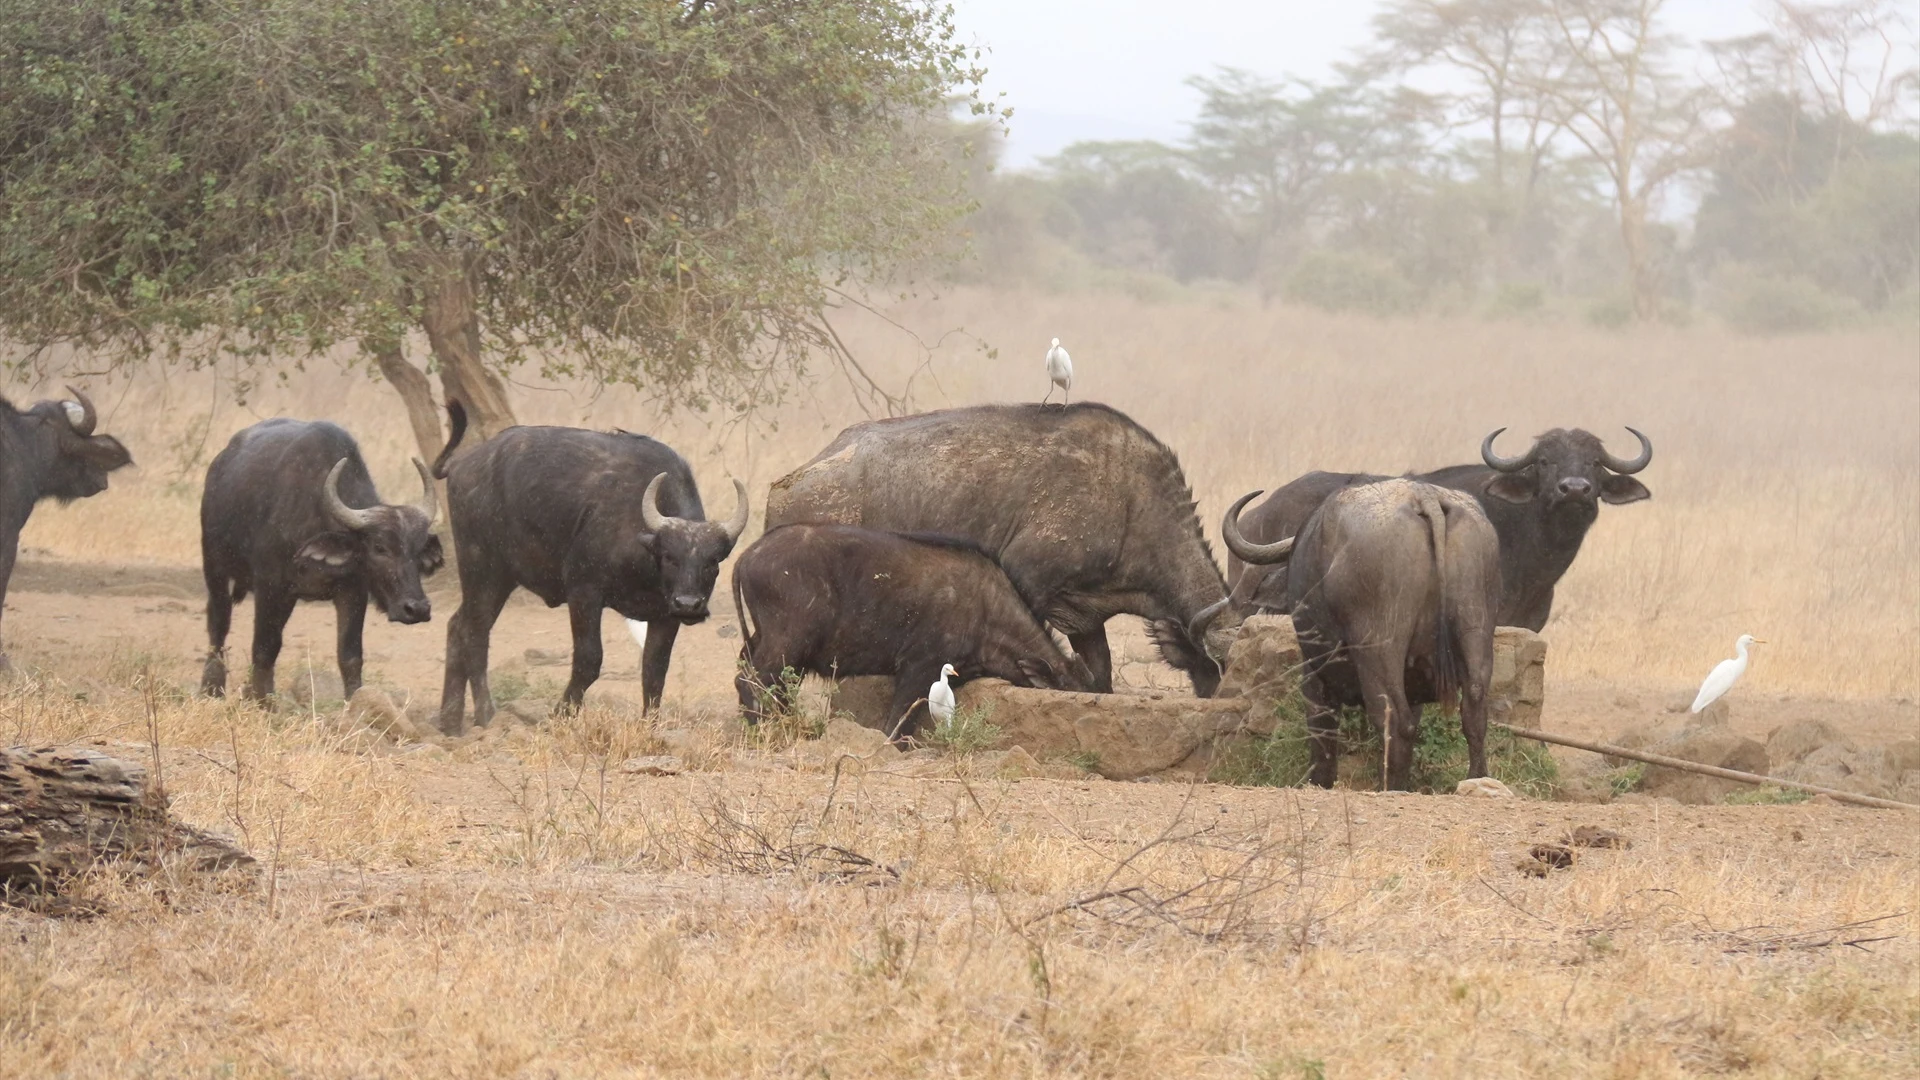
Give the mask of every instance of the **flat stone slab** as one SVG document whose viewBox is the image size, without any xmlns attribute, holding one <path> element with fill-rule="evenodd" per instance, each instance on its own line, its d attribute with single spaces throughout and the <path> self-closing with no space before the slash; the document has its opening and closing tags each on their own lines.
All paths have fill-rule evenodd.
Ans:
<svg viewBox="0 0 1920 1080">
<path fill-rule="evenodd" d="M 1149 695 L 1062 692 L 1015 687 L 1001 680 L 981 679 L 962 685 L 956 695 L 961 708 L 990 708 L 986 721 L 1001 728 L 1000 748 L 1022 747 L 1037 760 L 1068 759 L 1111 780 L 1128 780 L 1172 771 L 1205 773 L 1215 740 L 1236 734 L 1246 725 L 1247 699 L 1200 699 L 1177 693 L 1157 693 Z"/>
</svg>

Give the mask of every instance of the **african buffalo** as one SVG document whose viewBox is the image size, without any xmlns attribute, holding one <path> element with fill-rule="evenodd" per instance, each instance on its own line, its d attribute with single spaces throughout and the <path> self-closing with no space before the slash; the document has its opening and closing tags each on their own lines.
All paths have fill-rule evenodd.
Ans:
<svg viewBox="0 0 1920 1080">
<path fill-rule="evenodd" d="M 1515 458 L 1500 458 L 1492 448 L 1503 427 L 1482 440 L 1483 465 L 1459 465 L 1407 478 L 1467 493 L 1477 499 L 1499 538 L 1502 577 L 1505 584 L 1497 616 L 1499 624 L 1541 630 L 1550 615 L 1555 586 L 1570 566 L 1598 513 L 1598 503 L 1627 504 L 1651 497 L 1647 488 L 1632 476 L 1650 464 L 1651 441 L 1630 427 L 1642 450 L 1634 460 L 1618 459 L 1606 451 L 1599 438 L 1584 430 L 1553 429 L 1538 437 L 1527 453 Z M 1273 542 L 1296 534 L 1325 498 L 1337 489 L 1387 480 L 1387 476 L 1312 472 L 1297 478 L 1248 511 L 1239 528 L 1255 543 Z M 1243 569 L 1237 559 L 1230 557 L 1228 574 L 1233 586 L 1234 609 L 1244 615 L 1260 610 L 1282 611 L 1288 591 L 1286 566 Z"/>
<path fill-rule="evenodd" d="M 1239 510 L 1259 492 L 1242 497 L 1228 512 L 1221 527 L 1228 550 L 1251 565 L 1290 562 L 1287 604 L 1302 648 L 1314 784 L 1329 788 L 1335 780 L 1338 731 L 1334 708 L 1360 704 L 1387 744 L 1387 787 L 1408 788 L 1422 702 L 1457 703 L 1470 756 L 1469 777 L 1486 776 L 1485 742 L 1487 693 L 1491 675 L 1495 616 L 1501 593 L 1499 545 L 1493 526 L 1474 499 L 1458 491 L 1402 478 L 1342 488 L 1323 500 L 1295 537 L 1261 546 L 1246 541 L 1237 525 Z"/>
<path fill-rule="evenodd" d="M 743 709 L 754 719 L 761 717 L 760 695 L 771 687 L 778 694 L 783 669 L 829 677 L 891 675 L 896 688 L 888 716 L 897 720 L 914 710 L 897 735 L 912 736 L 927 710 L 914 706 L 947 663 L 953 664 L 962 678 L 997 677 L 1021 686 L 1089 690 L 1092 679 L 1079 659 L 1066 657 L 1017 594 L 999 566 L 972 542 L 948 537 L 894 533 L 840 525 L 790 525 L 771 530 L 742 553 L 733 570 L 733 597 L 743 636 L 743 671 L 736 683 Z"/>
<path fill-rule="evenodd" d="M 984 405 L 873 421 L 850 426 L 810 462 L 774 483 L 769 497 L 768 528 L 797 523 L 829 523 L 960 537 L 976 543 L 999 563 L 1030 610 L 1067 637 L 1103 693 L 1112 690 L 1111 656 L 1104 628 L 1106 620 L 1123 612 L 1144 616 L 1166 662 L 1187 672 L 1199 696 L 1212 696 L 1236 625 L 1213 625 L 1225 604 L 1226 588 L 1194 512 L 1193 498 L 1174 453 L 1126 415 L 1099 403 L 1066 406 Z"/>
<path fill-rule="evenodd" d="M 94 434 L 98 415 L 90 399 L 72 386 L 73 401 L 43 401 L 22 412 L 0 397 L 0 608 L 16 561 L 20 534 L 38 501 L 54 497 L 63 504 L 107 490 L 109 472 L 132 463 L 129 452 L 112 436 Z M 0 650 L 0 672 L 11 668 L 5 653 Z"/>
<path fill-rule="evenodd" d="M 551 607 L 568 604 L 573 644 L 571 677 L 558 708 L 578 709 L 586 690 L 599 676 L 602 659 L 601 622 L 605 607 L 649 624 L 642 660 L 643 711 L 659 706 L 678 627 L 703 622 L 719 567 L 747 526 L 748 502 L 744 485 L 735 480 L 737 510 L 725 523 L 708 522 L 688 465 L 674 450 L 646 436 L 547 426 L 513 426 L 450 461 L 467 428 L 463 406 L 450 400 L 451 439 L 434 464 L 434 475 L 446 479 L 463 602 L 449 622 L 440 727 L 450 734 L 461 730 L 466 693 L 471 686 L 476 724 L 487 725 L 494 714 L 487 669 L 491 629 L 511 592 L 524 586 Z"/>
<path fill-rule="evenodd" d="M 344 692 L 350 698 L 362 683 L 364 623 L 369 600 L 394 623 L 413 624 L 429 621 L 432 608 L 421 583 L 444 564 L 443 547 L 431 530 L 439 517 L 435 489 L 423 462 L 413 459 L 425 490 L 418 505 L 390 505 L 381 501 L 354 438 L 336 424 L 279 418 L 263 421 L 235 434 L 209 466 L 201 506 L 203 569 L 208 592 L 207 619 L 210 650 L 203 672 L 202 691 L 212 697 L 224 696 L 227 682 L 226 647 L 234 604 L 254 592 L 255 618 L 247 699 L 264 700 L 275 692 L 274 667 L 282 647 L 283 630 L 298 601 L 332 601 L 336 612 L 337 659 Z"/>
</svg>

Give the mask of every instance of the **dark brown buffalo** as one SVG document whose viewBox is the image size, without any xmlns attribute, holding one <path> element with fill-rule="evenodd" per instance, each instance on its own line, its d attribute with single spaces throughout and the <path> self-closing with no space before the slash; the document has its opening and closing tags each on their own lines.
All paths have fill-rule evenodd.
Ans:
<svg viewBox="0 0 1920 1080">
<path fill-rule="evenodd" d="M 466 428 L 466 414 L 458 402 L 448 402 L 453 434 L 434 465 L 434 475 L 446 479 L 463 602 L 449 622 L 440 727 L 451 734 L 461 730 L 466 693 L 471 687 L 476 724 L 490 724 L 494 712 L 487 671 L 491 629 L 515 588 L 526 588 L 550 606 L 568 605 L 573 646 L 571 677 L 558 708 L 576 709 L 601 672 L 603 609 L 649 624 L 642 659 L 643 711 L 659 707 L 678 628 L 704 621 L 719 567 L 747 526 L 747 492 L 736 479 L 737 509 L 729 522 L 708 522 L 689 467 L 673 449 L 647 436 L 542 426 L 514 426 L 454 458 Z"/>
<path fill-rule="evenodd" d="M 1252 545 L 1239 533 L 1237 513 L 1258 491 L 1238 501 L 1223 520 L 1223 537 L 1230 551 L 1253 566 L 1289 561 L 1289 593 L 1284 611 L 1292 615 L 1304 660 L 1303 694 L 1308 701 L 1313 783 L 1329 787 L 1335 781 L 1338 731 L 1334 708 L 1360 704 L 1387 744 L 1387 785 L 1403 791 L 1408 785 L 1419 724 L 1418 706 L 1428 702 L 1457 703 L 1470 755 L 1469 777 L 1486 776 L 1485 731 L 1496 611 L 1501 593 L 1498 538 L 1476 501 L 1461 492 L 1402 478 L 1340 489 L 1324 500 L 1295 538 L 1266 545 Z"/>
<path fill-rule="evenodd" d="M 0 608 L 3 604 L 17 556 L 20 533 L 39 501 L 50 497 L 65 503 L 107 490 L 109 472 L 131 464 L 130 453 L 112 436 L 94 434 L 98 415 L 89 398 L 70 386 L 72 401 L 43 401 L 22 412 L 0 397 Z M 10 662 L 0 649 L 0 671 L 9 670 Z"/>
<path fill-rule="evenodd" d="M 425 491 L 418 506 L 383 504 L 352 436 L 335 424 L 275 418 L 237 432 L 208 468 L 201 510 L 203 569 L 208 591 L 207 621 L 210 647 L 201 689 L 210 696 L 224 696 L 227 679 L 225 651 L 234 604 L 254 593 L 255 619 L 247 697 L 259 701 L 274 693 L 274 666 L 282 646 L 283 630 L 298 601 L 331 601 L 336 608 L 338 664 L 345 694 L 350 697 L 362 684 L 364 622 L 369 599 L 394 623 L 413 624 L 430 620 L 431 609 L 422 581 L 445 563 L 440 541 L 431 531 L 438 516 L 436 492 L 424 464 L 415 459 Z"/>
<path fill-rule="evenodd" d="M 1540 630 L 1550 616 L 1555 587 L 1570 566 L 1597 517 L 1599 503 L 1627 504 L 1651 497 L 1647 488 L 1633 476 L 1651 462 L 1652 444 L 1641 432 L 1627 428 L 1640 442 L 1641 454 L 1633 460 L 1618 459 L 1606 451 L 1599 438 L 1584 430 L 1553 429 L 1538 437 L 1527 453 L 1515 458 L 1499 458 L 1492 445 L 1505 428 L 1488 435 L 1481 446 L 1484 465 L 1459 465 L 1408 478 L 1467 493 L 1478 501 L 1499 539 L 1503 588 L 1498 623 Z M 1248 540 L 1268 544 L 1296 534 L 1328 495 L 1340 489 L 1388 479 L 1379 475 L 1312 472 L 1295 479 L 1249 510 L 1239 524 Z M 1243 568 L 1239 560 L 1228 558 L 1235 610 L 1245 615 L 1260 610 L 1282 610 L 1288 591 L 1288 568 L 1281 566 Z"/>
<path fill-rule="evenodd" d="M 1092 681 L 1080 661 L 1065 656 L 1014 590 L 999 566 L 972 542 L 939 536 L 909 535 L 838 525 L 790 525 L 771 530 L 739 556 L 733 571 L 733 598 L 743 634 L 743 672 L 736 682 L 742 706 L 750 718 L 759 719 L 762 693 L 780 690 L 783 669 L 829 677 L 892 676 L 896 687 L 888 715 L 897 720 L 911 711 L 898 735 L 911 736 L 927 712 L 920 700 L 946 664 L 953 664 L 962 680 L 984 676 L 1004 679 L 1020 686 L 1088 690 Z"/>
<path fill-rule="evenodd" d="M 795 523 L 832 523 L 963 538 L 981 547 L 1001 566 L 1020 596 L 1043 621 L 1065 634 L 1102 692 L 1111 691 L 1111 655 L 1103 626 L 1115 614 L 1143 615 L 1167 663 L 1187 672 L 1199 696 L 1212 695 L 1237 623 L 1214 625 L 1226 599 L 1225 585 L 1195 515 L 1193 498 L 1174 453 L 1127 416 L 1103 404 L 1081 403 L 1069 406 L 985 405 L 868 422 L 849 427 L 810 462 L 775 483 L 769 495 L 768 528 Z"/>
</svg>

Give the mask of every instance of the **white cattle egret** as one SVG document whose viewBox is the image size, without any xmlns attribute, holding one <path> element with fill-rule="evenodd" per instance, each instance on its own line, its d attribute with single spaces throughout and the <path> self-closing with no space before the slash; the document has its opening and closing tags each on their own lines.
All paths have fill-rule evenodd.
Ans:
<svg viewBox="0 0 1920 1080">
<path fill-rule="evenodd" d="M 1052 339 L 1051 347 L 1046 355 L 1046 370 L 1051 384 L 1042 404 L 1051 396 L 1052 389 L 1056 386 L 1063 390 L 1063 405 L 1069 397 L 1073 374 L 1071 360 L 1068 352 L 1060 344 L 1058 337 Z"/>
<path fill-rule="evenodd" d="M 932 684 L 927 693 L 928 706 L 930 714 L 938 725 L 943 726 L 951 723 L 955 709 L 955 695 L 947 680 L 949 676 L 957 677 L 958 671 L 950 664 L 945 664 L 942 669 L 939 680 Z"/>
<path fill-rule="evenodd" d="M 1697 714 L 1728 692 L 1744 673 L 1748 665 L 1750 645 L 1766 642 L 1743 633 L 1736 641 L 1737 658 L 1724 660 L 1716 665 L 1704 681 L 1690 711 Z"/>
<path fill-rule="evenodd" d="M 644 654 L 647 632 L 647 622 L 631 619 L 625 619 L 631 637 L 632 637 L 641 651 L 641 663 L 644 664 Z"/>
</svg>

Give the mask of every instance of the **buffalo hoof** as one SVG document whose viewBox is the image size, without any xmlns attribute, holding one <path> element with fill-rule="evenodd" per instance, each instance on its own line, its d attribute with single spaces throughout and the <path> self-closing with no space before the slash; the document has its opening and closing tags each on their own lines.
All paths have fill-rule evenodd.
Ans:
<svg viewBox="0 0 1920 1080">
<path fill-rule="evenodd" d="M 212 698 L 222 698 L 226 695 L 227 670 L 224 658 L 216 654 L 208 658 L 204 667 L 201 688 L 203 695 Z"/>
</svg>

